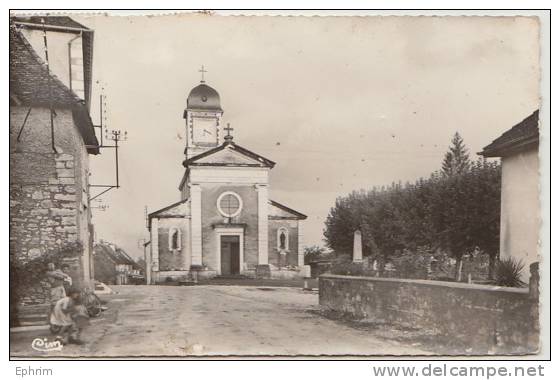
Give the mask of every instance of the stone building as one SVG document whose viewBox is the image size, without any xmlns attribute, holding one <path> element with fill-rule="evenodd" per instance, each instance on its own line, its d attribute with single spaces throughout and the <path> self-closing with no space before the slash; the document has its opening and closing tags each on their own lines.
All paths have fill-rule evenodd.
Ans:
<svg viewBox="0 0 560 380">
<path fill-rule="evenodd" d="M 500 258 L 512 257 L 524 264 L 522 281 L 528 282 L 530 276 L 529 265 L 539 261 L 540 205 L 539 198 L 540 190 L 538 149 L 539 145 L 539 110 L 532 114 L 503 134 L 483 149 L 480 154 L 486 157 L 500 157 L 502 168 L 501 203 L 500 232 Z"/>
<path fill-rule="evenodd" d="M 11 18 L 9 35 L 10 41 L 10 128 L 10 174 L 9 178 L 10 196 L 10 259 L 21 264 L 37 259 L 46 254 L 54 254 L 70 247 L 82 246 L 70 262 L 73 280 L 79 285 L 88 284 L 92 277 L 92 238 L 93 230 L 89 200 L 89 156 L 99 154 L 99 148 L 89 111 L 90 104 L 93 32 L 82 25 L 67 17 L 43 17 L 44 23 L 37 17 L 27 18 Z M 39 276 L 33 286 L 22 299 L 23 303 L 44 303 L 48 296 L 48 284 Z M 44 31 L 47 35 L 50 70 L 46 66 L 43 37 Z"/>
<path fill-rule="evenodd" d="M 197 277 L 234 276 L 285 278 L 300 276 L 303 265 L 302 221 L 306 219 L 305 215 L 269 198 L 269 173 L 276 163 L 239 145 L 233 141 L 230 127 L 224 128 L 222 121 L 223 112 L 218 92 L 203 82 L 191 90 L 183 116 L 186 121 L 187 134 L 184 165 L 185 171 L 179 186 L 180 200 L 149 215 L 150 249 L 147 260 L 150 282 L 156 283 L 171 279 L 192 278 L 196 272 Z"/>
<path fill-rule="evenodd" d="M 94 245 L 94 250 L 93 250 L 95 270 L 95 280 L 102 282 L 109 285 L 121 285 L 138 284 L 144 282 L 143 268 L 136 262 L 122 249 L 113 244 L 102 241 Z"/>
</svg>

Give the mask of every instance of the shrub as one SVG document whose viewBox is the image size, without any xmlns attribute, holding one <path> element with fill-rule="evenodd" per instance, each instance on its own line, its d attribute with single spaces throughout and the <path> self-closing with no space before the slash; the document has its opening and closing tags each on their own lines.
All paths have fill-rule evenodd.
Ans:
<svg viewBox="0 0 560 380">
<path fill-rule="evenodd" d="M 507 258 L 507 259 L 498 261 L 495 271 L 496 281 L 496 285 L 500 286 L 511 287 L 522 287 L 526 285 L 521 279 L 521 276 L 524 265 L 521 260 L 516 260 L 512 258 Z"/>
<path fill-rule="evenodd" d="M 361 263 L 347 262 L 339 262 L 332 265 L 330 272 L 333 274 L 341 275 L 364 276 L 372 275 Z"/>
<path fill-rule="evenodd" d="M 69 243 L 55 250 L 49 251 L 38 257 L 26 262 L 19 261 L 14 255 L 10 255 L 9 264 L 10 277 L 9 281 L 10 299 L 10 326 L 14 326 L 18 324 L 17 317 L 17 308 L 20 301 L 25 294 L 35 287 L 40 286 L 47 269 L 47 264 L 52 262 L 59 268 L 65 259 L 75 258 L 83 255 L 83 247 L 81 243 L 76 242 L 74 243 Z"/>
<path fill-rule="evenodd" d="M 413 252 L 406 250 L 400 255 L 396 256 L 391 260 L 395 268 L 396 273 L 395 274 L 398 278 L 421 279 L 426 279 L 428 276 L 428 268 L 430 264 L 430 256 L 425 256 L 418 252 Z"/>
<path fill-rule="evenodd" d="M 21 262 L 14 257 L 10 256 L 10 282 L 15 290 L 16 288 L 19 293 L 23 293 L 28 289 L 36 285 L 43 276 L 47 270 L 47 264 L 52 262 L 59 268 L 65 259 L 77 258 L 83 254 L 83 247 L 81 243 L 76 242 L 74 243 L 69 243 L 57 249 L 49 251 L 38 257 L 26 262 Z"/>
</svg>

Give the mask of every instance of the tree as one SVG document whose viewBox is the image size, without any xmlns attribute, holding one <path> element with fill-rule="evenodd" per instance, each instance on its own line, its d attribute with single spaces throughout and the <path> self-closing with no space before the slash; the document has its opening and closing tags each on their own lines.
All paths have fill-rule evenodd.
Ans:
<svg viewBox="0 0 560 380">
<path fill-rule="evenodd" d="M 327 217 L 323 233 L 328 247 L 332 249 L 336 255 L 351 255 L 353 248 L 353 233 L 360 226 L 361 214 L 360 210 L 367 196 L 365 192 L 359 192 L 355 191 L 344 197 L 338 197 L 333 208 L 332 207 Z"/>
<path fill-rule="evenodd" d="M 324 258 L 328 258 L 328 253 L 325 249 L 325 248 L 315 245 L 311 246 L 309 246 L 304 248 L 304 263 L 307 265 L 314 261 Z"/>
<path fill-rule="evenodd" d="M 457 281 L 461 281 L 461 271 L 463 255 L 473 246 L 473 244 L 469 230 L 470 225 L 469 220 L 470 207 L 474 198 L 470 197 L 469 189 L 465 186 L 467 182 L 467 178 L 465 174 L 456 174 L 450 177 L 442 177 L 434 183 L 436 195 L 431 205 L 430 217 L 435 233 L 435 245 L 447 251 L 456 260 L 455 275 Z"/>
<path fill-rule="evenodd" d="M 500 191 L 500 166 L 496 163 L 490 163 L 481 158 L 465 172 L 448 177 L 443 176 L 434 182 L 436 196 L 432 198 L 430 216 L 436 236 L 435 243 L 440 247 L 448 251 L 456 260 L 456 279 L 461 280 L 461 265 L 464 254 L 478 247 L 489 255 L 490 261 L 489 276 L 492 276 L 495 260 L 499 246 Z"/>
<path fill-rule="evenodd" d="M 499 246 L 501 172 L 499 164 L 481 159 L 473 163 L 469 160 L 467 151 L 459 134 L 455 134 L 450 150 L 446 155 L 441 170 L 433 173 L 428 179 L 419 179 L 413 184 L 393 184 L 386 188 L 374 188 L 369 191 L 353 192 L 337 199 L 326 220 L 324 234 L 328 246 L 334 250 L 336 254 L 351 257 L 354 231 L 360 228 L 365 256 L 375 256 L 380 262 L 380 269 L 387 258 L 405 249 L 415 252 L 420 249 L 431 251 L 438 249 L 456 259 L 456 279 L 460 281 L 463 255 L 478 249 L 489 255 L 490 260 L 489 277 L 492 277 Z"/>
<path fill-rule="evenodd" d="M 445 154 L 444 159 L 441 170 L 445 177 L 449 177 L 455 175 L 464 173 L 469 170 L 471 166 L 471 162 L 469 158 L 469 154 L 464 144 L 462 137 L 456 132 L 453 137 L 451 146 L 449 147 L 449 151 Z"/>
<path fill-rule="evenodd" d="M 499 254 L 500 226 L 501 196 L 501 165 L 497 162 L 490 162 L 483 158 L 481 158 L 473 165 L 469 176 L 471 183 L 469 188 L 472 193 L 475 200 L 470 206 L 470 225 L 469 229 L 475 243 L 483 252 L 489 256 L 489 271 L 488 275 L 489 279 L 493 279 L 495 270 L 496 260 Z"/>
<path fill-rule="evenodd" d="M 366 249 L 366 254 L 375 255 L 379 261 L 379 268 L 383 271 L 386 260 L 404 247 L 403 232 L 403 224 L 401 220 L 399 211 L 402 207 L 401 203 L 403 190 L 401 185 L 393 183 L 390 187 L 380 192 L 372 193 L 365 203 L 362 209 L 362 218 L 360 228 L 362 232 L 364 249 Z"/>
</svg>

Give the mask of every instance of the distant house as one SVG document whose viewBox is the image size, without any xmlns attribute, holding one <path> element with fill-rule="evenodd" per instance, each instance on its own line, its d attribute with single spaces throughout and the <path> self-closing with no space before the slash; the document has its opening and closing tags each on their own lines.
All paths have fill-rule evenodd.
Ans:
<svg viewBox="0 0 560 380">
<path fill-rule="evenodd" d="M 95 245 L 94 250 L 95 279 L 106 284 L 117 285 L 123 285 L 144 283 L 144 269 L 128 255 L 125 251 L 111 243 L 102 242 Z"/>
<path fill-rule="evenodd" d="M 91 255 L 93 230 L 89 200 L 89 157 L 100 152 L 92 121 L 89 113 L 90 103 L 93 43 L 93 31 L 67 17 L 11 17 L 9 31 L 9 97 L 10 119 L 9 131 L 10 145 L 9 158 L 10 236 L 9 247 L 10 261 L 19 265 L 25 265 L 48 254 L 58 255 L 65 250 L 74 250 L 75 256 L 68 261 L 76 286 L 89 285 L 93 274 L 92 259 Z M 35 276 L 34 283 L 19 300 L 25 304 L 40 304 L 48 301 L 50 287 L 41 276 Z M 48 50 L 45 49 L 45 35 L 48 42 Z M 46 51 L 50 65 L 46 66 Z"/>
<path fill-rule="evenodd" d="M 479 153 L 485 157 L 501 157 L 502 167 L 501 208 L 500 243 L 500 258 L 512 257 L 524 263 L 523 281 L 527 282 L 530 276 L 529 265 L 539 261 L 538 251 L 540 222 L 539 189 L 539 160 L 538 156 L 539 140 L 539 112 L 538 110 L 496 139 Z"/>
</svg>

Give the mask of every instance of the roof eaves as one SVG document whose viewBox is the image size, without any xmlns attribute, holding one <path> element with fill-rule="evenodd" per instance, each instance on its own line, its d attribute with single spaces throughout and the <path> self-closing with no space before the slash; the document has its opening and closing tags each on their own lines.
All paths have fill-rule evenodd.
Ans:
<svg viewBox="0 0 560 380">
<path fill-rule="evenodd" d="M 186 198 L 186 199 L 179 201 L 160 209 L 149 214 L 148 213 L 148 218 L 151 219 L 156 216 L 157 216 L 157 214 L 168 210 L 179 205 L 188 201 L 189 199 L 190 198 Z"/>
<path fill-rule="evenodd" d="M 477 154 L 487 157 L 499 157 L 523 150 L 532 148 L 539 143 L 539 110 L 537 110 L 495 139 L 480 152 Z"/>
<path fill-rule="evenodd" d="M 94 127 L 88 110 L 84 102 L 57 77 L 47 70 L 45 63 L 22 34 L 16 27 L 11 25 L 10 30 L 10 98 L 18 99 L 20 105 L 68 108 L 72 110 L 73 117 L 88 152 L 92 154 L 99 154 L 99 149 Z M 40 90 L 44 90 L 45 80 L 50 87 L 45 94 L 41 94 Z"/>
<path fill-rule="evenodd" d="M 290 213 L 294 214 L 297 218 L 303 220 L 307 219 L 307 215 L 301 213 L 284 205 L 270 199 L 269 198 L 269 203 L 272 205 L 277 207 L 289 213 Z"/>
</svg>

